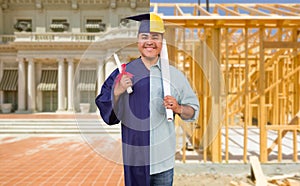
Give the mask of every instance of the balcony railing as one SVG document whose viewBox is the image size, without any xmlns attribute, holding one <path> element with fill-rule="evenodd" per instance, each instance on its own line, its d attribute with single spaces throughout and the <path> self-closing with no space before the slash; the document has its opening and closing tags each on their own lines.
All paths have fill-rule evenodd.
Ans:
<svg viewBox="0 0 300 186">
<path fill-rule="evenodd" d="M 15 35 L 0 35 L 0 44 L 5 44 L 11 42 L 13 42 L 15 39 Z"/>
<path fill-rule="evenodd" d="M 54 33 L 49 32 L 47 33 L 25 32 L 16 32 L 15 35 L 15 42 L 68 42 L 88 42 L 105 40 L 110 39 L 117 39 L 136 38 L 137 36 L 137 29 L 135 28 L 115 28 L 107 32 L 95 33 L 70 33 L 72 32 Z"/>
<path fill-rule="evenodd" d="M 46 33 L 26 32 L 15 32 L 15 35 L 0 35 L 0 44 L 8 44 L 13 41 L 16 45 L 19 41 L 20 42 L 24 43 L 29 42 L 33 44 L 35 42 L 91 42 L 98 42 L 105 41 L 109 40 L 110 43 L 112 40 L 117 41 L 125 41 L 130 40 L 130 42 L 136 39 L 137 35 L 137 28 L 114 28 L 107 32 L 95 33 L 67 33 L 63 32 L 61 33 L 54 33 L 50 32 Z"/>
</svg>

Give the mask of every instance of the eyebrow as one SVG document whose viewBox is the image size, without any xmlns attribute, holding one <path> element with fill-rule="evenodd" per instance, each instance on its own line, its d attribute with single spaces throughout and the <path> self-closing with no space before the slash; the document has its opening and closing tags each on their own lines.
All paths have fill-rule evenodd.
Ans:
<svg viewBox="0 0 300 186">
<path fill-rule="evenodd" d="M 142 33 L 139 35 L 144 36 L 158 36 L 162 34 L 158 33 Z"/>
<path fill-rule="evenodd" d="M 149 38 L 149 37 L 157 39 L 163 38 L 163 35 L 159 33 L 142 33 L 138 34 L 138 40 L 139 38 L 142 39 L 144 38 L 145 40 L 145 37 Z"/>
<path fill-rule="evenodd" d="M 150 33 L 141 33 L 141 36 L 150 36 Z"/>
</svg>

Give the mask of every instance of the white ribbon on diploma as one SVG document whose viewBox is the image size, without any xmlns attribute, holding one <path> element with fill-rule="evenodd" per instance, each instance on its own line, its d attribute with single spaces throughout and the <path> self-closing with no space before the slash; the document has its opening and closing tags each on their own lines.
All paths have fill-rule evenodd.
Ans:
<svg viewBox="0 0 300 186">
<path fill-rule="evenodd" d="M 169 62 L 168 57 L 167 44 L 165 39 L 163 39 L 163 43 L 162 50 L 160 54 L 161 64 L 161 70 L 162 74 L 163 86 L 164 97 L 168 95 L 171 95 L 170 79 Z M 173 121 L 173 111 L 170 109 L 166 109 L 167 120 L 169 121 Z"/>
<path fill-rule="evenodd" d="M 117 65 L 119 72 L 120 73 L 122 73 L 122 69 L 120 59 L 119 61 L 118 55 L 114 53 L 113 55 Z M 129 94 L 133 92 L 132 87 L 128 87 L 127 89 L 127 93 Z"/>
</svg>

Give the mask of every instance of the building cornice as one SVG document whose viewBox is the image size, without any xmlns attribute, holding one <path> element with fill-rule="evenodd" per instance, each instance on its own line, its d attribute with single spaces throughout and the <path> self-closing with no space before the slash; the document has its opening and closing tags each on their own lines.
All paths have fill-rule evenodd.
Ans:
<svg viewBox="0 0 300 186">
<path fill-rule="evenodd" d="M 19 0 L 12 0 L 8 2 L 6 1 L 5 1 L 1 3 L 2 5 L 2 9 L 6 10 L 15 9 L 31 9 L 31 10 L 35 9 L 39 10 L 48 9 L 58 9 L 65 10 L 69 9 L 72 10 L 87 9 L 85 8 L 92 9 L 105 9 L 109 8 L 113 9 L 120 8 L 129 7 L 133 9 L 140 7 L 144 7 L 149 6 L 150 2 L 150 0 L 140 1 L 142 0 L 125 0 L 121 1 L 115 0 L 55 0 L 57 1 L 49 0 L 29 0 L 25 1 Z"/>
<path fill-rule="evenodd" d="M 85 50 L 90 49 L 103 50 L 111 48 L 122 48 L 126 46 L 130 45 L 136 42 L 137 34 L 137 28 L 117 28 L 111 30 L 108 32 L 103 34 L 87 33 L 51 33 L 37 33 L 33 32 L 29 33 L 15 33 L 16 38 L 14 42 L 10 42 L 8 46 L 17 50 Z"/>
<path fill-rule="evenodd" d="M 45 42 L 15 42 L 11 43 L 9 47 L 6 48 L 8 49 L 17 51 L 18 50 L 86 50 L 91 49 L 91 50 L 95 49 L 100 50 L 105 50 L 111 48 L 122 48 L 132 44 L 136 41 L 135 40 L 126 38 L 122 38 L 124 39 L 111 39 L 106 41 L 96 42 L 98 41 L 92 42 Z"/>
<path fill-rule="evenodd" d="M 90 44 L 89 42 L 85 42 L 79 43 L 74 44 L 74 42 L 53 43 L 47 42 L 13 42 L 15 43 L 11 43 L 10 45 L 17 50 L 86 50 Z"/>
<path fill-rule="evenodd" d="M 4 45 L 0 45 L 0 53 L 15 52 L 17 52 L 16 48 L 14 46 L 3 44 Z"/>
</svg>

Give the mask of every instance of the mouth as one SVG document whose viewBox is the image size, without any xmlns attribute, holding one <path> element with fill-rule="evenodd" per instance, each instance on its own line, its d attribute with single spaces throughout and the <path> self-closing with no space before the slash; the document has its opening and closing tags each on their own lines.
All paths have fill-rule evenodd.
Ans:
<svg viewBox="0 0 300 186">
<path fill-rule="evenodd" d="M 151 52 L 157 49 L 154 47 L 145 47 L 144 49 L 149 52 Z"/>
</svg>

